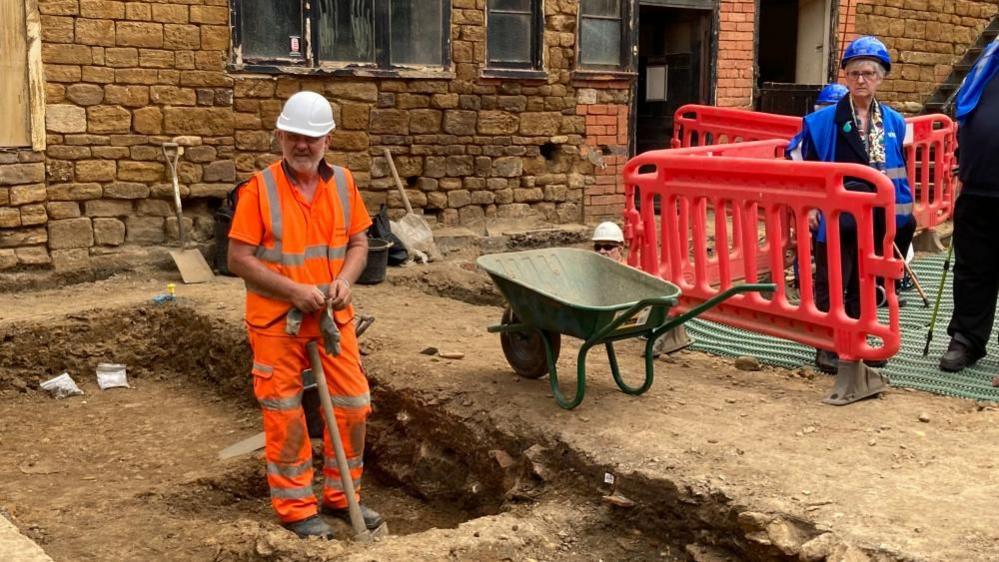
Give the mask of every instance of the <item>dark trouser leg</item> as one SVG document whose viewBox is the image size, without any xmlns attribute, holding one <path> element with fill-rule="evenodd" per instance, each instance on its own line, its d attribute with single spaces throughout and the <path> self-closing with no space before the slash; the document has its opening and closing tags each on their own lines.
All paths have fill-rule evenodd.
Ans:
<svg viewBox="0 0 999 562">
<path fill-rule="evenodd" d="M 857 250 L 856 225 L 852 218 L 844 216 L 840 220 L 840 257 L 845 310 L 848 315 L 855 318 L 859 318 L 859 280 L 857 264 Z M 816 267 L 814 282 L 816 304 L 818 309 L 822 311 L 828 311 L 830 306 L 830 292 L 828 257 L 828 244 L 824 242 L 815 242 L 814 247 L 814 252 Z"/>
<path fill-rule="evenodd" d="M 951 338 L 958 332 L 977 351 L 984 354 L 993 324 L 999 287 L 999 256 L 994 249 L 999 226 L 996 219 L 999 215 L 999 198 L 984 197 L 971 195 L 962 195 L 957 200 L 954 217 L 955 230 L 953 237 L 955 259 L 953 275 L 954 312 L 947 330 Z"/>
</svg>

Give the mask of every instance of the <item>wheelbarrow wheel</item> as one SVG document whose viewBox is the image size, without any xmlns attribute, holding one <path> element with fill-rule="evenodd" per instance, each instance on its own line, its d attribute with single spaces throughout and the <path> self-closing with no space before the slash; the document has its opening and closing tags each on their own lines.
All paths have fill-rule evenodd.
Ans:
<svg viewBox="0 0 999 562">
<path fill-rule="evenodd" d="M 561 336 L 558 332 L 531 330 L 524 332 L 505 332 L 500 334 L 502 348 L 507 361 L 517 374 L 526 378 L 536 379 L 544 377 L 549 371 L 545 347 L 542 337 L 546 338 L 552 350 L 556 362 L 560 352 Z M 502 317 L 502 325 L 517 324 L 519 320 L 510 307 L 506 307 Z"/>
</svg>

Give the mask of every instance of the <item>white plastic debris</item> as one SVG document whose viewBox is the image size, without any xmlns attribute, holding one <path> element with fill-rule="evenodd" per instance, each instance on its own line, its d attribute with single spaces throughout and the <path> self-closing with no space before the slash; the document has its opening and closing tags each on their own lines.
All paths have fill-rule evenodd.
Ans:
<svg viewBox="0 0 999 562">
<path fill-rule="evenodd" d="M 41 383 L 40 387 L 45 390 L 51 393 L 54 398 L 59 399 L 77 395 L 82 395 L 83 391 L 79 388 L 67 372 L 58 376 Z"/>
<path fill-rule="evenodd" d="M 118 387 L 130 388 L 126 375 L 126 366 L 121 364 L 99 363 L 96 371 L 98 384 L 101 390 Z"/>
</svg>

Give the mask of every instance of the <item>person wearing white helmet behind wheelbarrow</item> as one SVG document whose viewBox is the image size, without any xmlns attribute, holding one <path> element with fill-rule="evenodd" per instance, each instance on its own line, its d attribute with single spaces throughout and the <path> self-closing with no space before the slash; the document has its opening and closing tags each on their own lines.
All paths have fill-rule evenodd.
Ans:
<svg viewBox="0 0 999 562">
<path fill-rule="evenodd" d="M 607 221 L 599 224 L 595 229 L 591 239 L 594 251 L 604 256 L 621 263 L 625 262 L 625 249 L 623 231 L 615 222 Z M 653 355 L 655 356 L 680 350 L 690 345 L 692 341 L 687 335 L 683 324 L 664 334 L 657 340 L 653 350 Z"/>
</svg>

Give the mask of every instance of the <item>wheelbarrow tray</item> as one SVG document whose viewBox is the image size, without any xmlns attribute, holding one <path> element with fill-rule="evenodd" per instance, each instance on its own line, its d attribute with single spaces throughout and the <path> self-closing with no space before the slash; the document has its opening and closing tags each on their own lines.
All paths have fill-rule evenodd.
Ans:
<svg viewBox="0 0 999 562">
<path fill-rule="evenodd" d="M 540 329 L 564 334 L 587 340 L 602 330 L 642 300 L 659 299 L 657 303 L 640 310 L 614 330 L 614 339 L 651 330 L 666 323 L 669 310 L 678 300 L 680 289 L 671 283 L 622 264 L 591 251 L 566 248 L 554 248 L 479 256 L 477 262 L 491 277 L 521 322 Z"/>
</svg>

